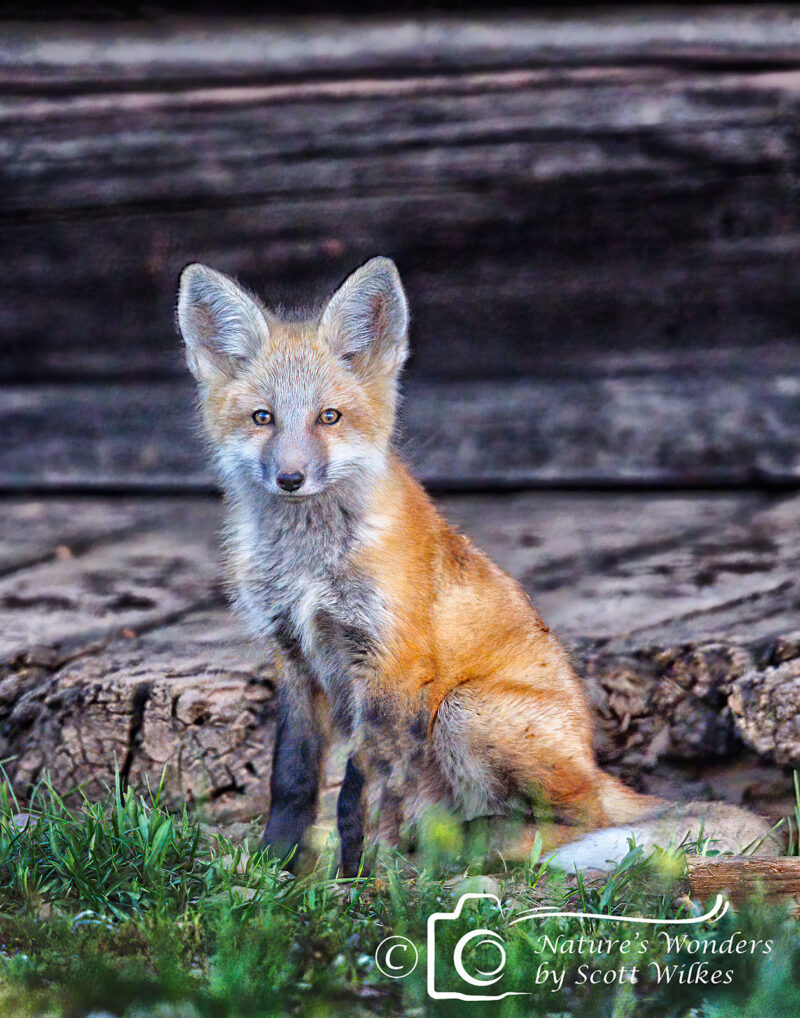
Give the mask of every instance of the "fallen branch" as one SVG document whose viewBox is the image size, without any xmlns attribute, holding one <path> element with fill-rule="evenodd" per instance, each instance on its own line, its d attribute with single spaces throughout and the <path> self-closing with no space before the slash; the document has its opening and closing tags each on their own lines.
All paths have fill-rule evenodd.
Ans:
<svg viewBox="0 0 800 1018">
<path fill-rule="evenodd" d="M 797 908 L 794 915 L 800 916 L 800 858 L 781 857 L 772 859 L 754 858 L 742 856 L 721 856 L 717 857 L 689 856 L 687 860 L 687 871 L 693 898 L 704 902 L 719 893 L 725 894 L 734 905 L 739 905 L 749 898 L 762 893 L 768 899 L 794 898 Z"/>
</svg>

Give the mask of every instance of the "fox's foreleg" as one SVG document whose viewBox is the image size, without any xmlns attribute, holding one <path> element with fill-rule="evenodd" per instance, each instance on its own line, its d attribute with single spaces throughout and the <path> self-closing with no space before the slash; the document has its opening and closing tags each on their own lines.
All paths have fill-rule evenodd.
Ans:
<svg viewBox="0 0 800 1018">
<path fill-rule="evenodd" d="M 379 687 L 363 698 L 351 762 L 356 763 L 363 777 L 361 796 L 365 834 L 368 842 L 390 848 L 397 848 L 409 832 L 409 825 L 413 825 L 421 786 L 425 784 L 427 764 L 427 741 L 429 713 L 424 702 L 398 700 L 383 693 Z"/>
<path fill-rule="evenodd" d="M 373 732 L 361 734 L 353 741 L 337 803 L 337 823 L 340 839 L 341 867 L 342 875 L 348 877 L 357 876 L 367 840 L 373 850 L 379 843 L 385 847 L 395 847 L 399 844 L 403 813 L 404 786 L 406 779 L 406 769 L 401 760 L 389 757 L 382 746 L 383 740 Z"/>
<path fill-rule="evenodd" d="M 319 786 L 328 740 L 328 732 L 324 717 L 325 711 L 320 694 L 315 693 L 310 683 L 301 680 L 297 682 L 285 681 L 280 684 L 278 695 L 278 721 L 276 729 L 270 790 L 271 798 L 270 814 L 263 838 L 263 845 L 269 848 L 272 854 L 284 860 L 289 856 L 293 849 L 302 845 L 305 832 L 315 819 Z"/>
<path fill-rule="evenodd" d="M 350 878 L 358 873 L 364 848 L 365 834 L 372 845 L 379 843 L 393 847 L 399 843 L 401 826 L 403 819 L 403 795 L 407 776 L 404 758 L 397 751 L 398 741 L 395 733 L 365 725 L 351 742 L 351 750 L 337 804 L 337 824 L 340 837 L 342 874 Z"/>
<path fill-rule="evenodd" d="M 343 876 L 352 877 L 357 875 L 360 867 L 364 840 L 364 794 L 365 778 L 356 756 L 350 756 L 347 762 L 345 774 L 337 802 L 337 824 L 340 838 L 341 870 Z"/>
</svg>

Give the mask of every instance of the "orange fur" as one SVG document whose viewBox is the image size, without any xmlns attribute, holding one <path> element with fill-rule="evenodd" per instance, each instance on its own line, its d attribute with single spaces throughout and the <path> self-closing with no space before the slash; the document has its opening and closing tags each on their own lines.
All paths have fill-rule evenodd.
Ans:
<svg viewBox="0 0 800 1018">
<path fill-rule="evenodd" d="M 384 522 L 357 562 L 369 575 L 389 605 L 393 624 L 377 666 L 384 692 L 412 711 L 423 697 L 427 705 L 429 737 L 433 739 L 442 703 L 457 696 L 468 704 L 472 722 L 460 737 L 468 741 L 461 748 L 489 770 L 502 769 L 523 794 L 546 799 L 557 813 L 583 825 L 596 826 L 650 812 L 660 801 L 617 788 L 594 762 L 591 719 L 581 686 L 571 667 L 565 650 L 541 619 L 520 585 L 496 566 L 466 537 L 448 526 L 425 493 L 399 460 L 394 457 L 383 481 L 376 489 L 369 509 Z"/>
</svg>

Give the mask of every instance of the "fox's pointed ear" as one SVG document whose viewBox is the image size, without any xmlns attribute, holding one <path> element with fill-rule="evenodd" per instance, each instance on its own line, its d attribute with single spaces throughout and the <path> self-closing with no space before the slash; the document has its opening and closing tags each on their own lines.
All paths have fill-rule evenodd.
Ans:
<svg viewBox="0 0 800 1018">
<path fill-rule="evenodd" d="M 409 315 L 407 302 L 398 271 L 394 263 L 386 257 L 375 257 L 351 274 L 333 295 L 322 316 L 321 329 L 333 352 L 359 366 L 388 373 L 398 371 L 406 359 L 408 351 L 407 335 Z"/>
<path fill-rule="evenodd" d="M 256 353 L 269 334 L 267 322 L 261 309 L 255 300 L 229 277 L 202 264 L 196 263 L 187 266 L 180 276 L 177 313 L 178 324 L 186 346 L 187 363 L 198 381 L 207 382 L 220 375 L 232 375 Z"/>
</svg>

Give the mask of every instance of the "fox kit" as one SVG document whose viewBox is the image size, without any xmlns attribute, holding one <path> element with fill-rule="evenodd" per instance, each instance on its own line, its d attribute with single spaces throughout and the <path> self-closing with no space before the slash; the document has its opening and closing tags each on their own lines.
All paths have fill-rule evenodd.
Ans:
<svg viewBox="0 0 800 1018">
<path fill-rule="evenodd" d="M 761 851 L 775 852 L 767 826 L 751 814 L 723 804 L 694 803 L 680 808 L 634 792 L 598 768 L 592 749 L 592 717 L 565 650 L 537 613 L 521 586 L 490 561 L 468 538 L 449 527 L 392 447 L 400 371 L 407 356 L 408 305 L 395 264 L 380 256 L 367 262 L 345 281 L 320 312 L 302 320 L 274 313 L 224 274 L 194 263 L 181 276 L 177 315 L 190 368 L 199 385 L 204 422 L 224 489 L 227 509 L 227 556 L 235 606 L 257 638 L 278 642 L 283 667 L 265 843 L 283 856 L 299 843 L 314 818 L 326 743 L 333 728 L 349 737 L 351 750 L 338 803 L 342 869 L 349 876 L 358 870 L 366 816 L 372 837 L 396 844 L 400 827 L 433 806 L 444 807 L 462 819 L 523 813 L 531 837 L 542 802 L 556 818 L 557 865 L 604 867 L 626 853 L 630 835 L 645 846 L 709 834 L 721 849 L 737 850 L 761 841 Z"/>
</svg>

